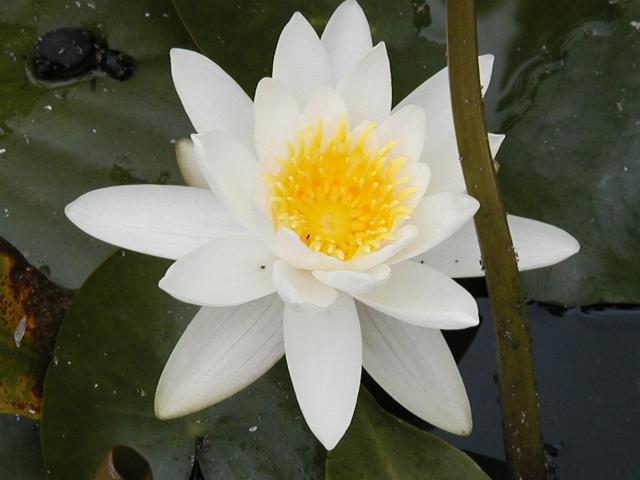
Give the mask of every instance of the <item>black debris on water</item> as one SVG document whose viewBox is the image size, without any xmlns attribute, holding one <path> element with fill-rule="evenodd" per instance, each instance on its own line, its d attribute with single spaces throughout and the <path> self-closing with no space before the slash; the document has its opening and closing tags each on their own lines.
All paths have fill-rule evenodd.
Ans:
<svg viewBox="0 0 640 480">
<path fill-rule="evenodd" d="M 130 77 L 134 70 L 134 63 L 132 58 L 125 54 L 114 49 L 110 49 L 106 43 L 99 41 L 91 31 L 85 28 L 65 27 L 50 31 L 38 38 L 34 46 L 32 56 L 32 65 L 33 73 L 36 79 L 49 82 L 62 81 L 84 76 L 91 73 L 104 73 L 112 78 L 119 80 L 125 80 Z"/>
</svg>

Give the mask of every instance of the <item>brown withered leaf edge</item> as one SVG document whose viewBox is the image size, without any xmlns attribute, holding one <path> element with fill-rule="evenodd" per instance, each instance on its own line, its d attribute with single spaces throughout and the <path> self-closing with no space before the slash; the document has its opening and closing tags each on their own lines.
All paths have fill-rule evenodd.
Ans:
<svg viewBox="0 0 640 480">
<path fill-rule="evenodd" d="M 39 419 L 42 408 L 42 395 L 45 372 L 51 359 L 59 326 L 73 299 L 73 295 L 52 282 L 41 272 L 29 263 L 20 252 L 0 236 L 0 413 L 18 414 L 26 417 Z"/>
</svg>

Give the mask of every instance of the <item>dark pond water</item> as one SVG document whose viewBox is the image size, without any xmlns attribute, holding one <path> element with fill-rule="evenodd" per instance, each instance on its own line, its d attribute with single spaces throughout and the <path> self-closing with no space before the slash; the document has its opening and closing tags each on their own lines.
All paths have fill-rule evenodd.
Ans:
<svg viewBox="0 0 640 480">
<path fill-rule="evenodd" d="M 640 310 L 609 309 L 602 311 L 583 312 L 579 309 L 572 309 L 559 316 L 534 303 L 528 308 L 541 407 L 541 417 L 545 442 L 552 447 L 547 450 L 556 456 L 551 458 L 558 479 L 587 480 L 640 479 Z M 461 449 L 499 459 L 504 459 L 497 384 L 494 379 L 496 373 L 494 339 L 487 300 L 480 300 L 483 321 L 472 344 L 460 362 L 461 371 L 471 399 L 475 430 L 469 438 L 456 437 L 443 432 L 437 432 Z"/>
<path fill-rule="evenodd" d="M 555 477 L 560 480 L 635 480 L 640 478 L 640 307 L 614 306 L 563 310 L 531 302 L 528 309 L 541 408 L 541 418 L 547 454 Z M 437 429 L 433 432 L 470 454 L 496 480 L 506 479 L 497 376 L 494 333 L 488 300 L 480 297 L 481 325 L 476 329 L 447 336 L 452 348 L 461 359 L 459 365 L 472 406 L 474 429 L 470 437 L 459 437 Z M 375 394 L 387 408 L 418 426 L 426 426 L 400 408 L 376 388 Z"/>
</svg>

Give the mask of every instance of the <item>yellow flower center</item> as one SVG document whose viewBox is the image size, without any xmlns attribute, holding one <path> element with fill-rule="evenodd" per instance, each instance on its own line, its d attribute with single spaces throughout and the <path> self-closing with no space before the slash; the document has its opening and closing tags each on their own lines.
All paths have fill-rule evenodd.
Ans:
<svg viewBox="0 0 640 480">
<path fill-rule="evenodd" d="M 376 151 L 367 147 L 367 139 L 376 126 L 372 122 L 357 139 L 351 138 L 346 120 L 342 120 L 333 139 L 323 140 L 323 122 L 302 129 L 298 132 L 296 144 L 290 143 L 288 147 L 288 158 L 279 160 L 280 168 L 278 174 L 265 176 L 265 181 L 270 190 L 271 211 L 276 228 L 288 227 L 311 249 L 332 256 L 344 261 L 378 250 L 384 242 L 394 239 L 394 232 L 399 223 L 411 216 L 413 210 L 405 204 L 404 199 L 419 190 L 407 176 L 400 176 L 399 172 L 408 159 L 388 155 L 398 142 L 391 142 Z"/>
</svg>

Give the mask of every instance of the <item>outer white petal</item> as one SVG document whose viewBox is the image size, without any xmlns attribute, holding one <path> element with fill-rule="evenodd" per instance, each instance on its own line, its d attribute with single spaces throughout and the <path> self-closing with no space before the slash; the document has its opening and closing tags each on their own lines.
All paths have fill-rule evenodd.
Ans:
<svg viewBox="0 0 640 480">
<path fill-rule="evenodd" d="M 358 317 L 353 298 L 345 294 L 340 294 L 332 306 L 322 309 L 314 307 L 304 308 L 285 305 L 284 320 L 284 332 L 286 359 L 297 399 L 306 421 L 313 433 L 328 450 L 333 449 L 344 434 L 350 423 L 354 412 L 359 388 L 362 362 L 362 340 Z"/>
<path fill-rule="evenodd" d="M 414 326 L 394 319 L 359 303 L 358 307 L 363 337 L 363 364 L 368 373 L 392 396 L 402 405 L 417 416 L 440 428 L 459 435 L 468 435 L 472 428 L 471 410 L 463 382 L 454 359 L 445 340 L 439 330 Z"/>
<path fill-rule="evenodd" d="M 340 81 L 345 75 L 372 46 L 371 34 L 366 17 L 362 9 L 355 0 L 346 0 L 334 11 L 323 32 L 321 39 L 332 67 L 334 81 Z"/>
<path fill-rule="evenodd" d="M 330 271 L 316 271 L 310 272 L 314 277 L 325 284 L 354 295 L 361 294 L 385 283 L 389 278 L 391 271 L 390 267 L 384 263 L 364 272 L 348 270 Z"/>
<path fill-rule="evenodd" d="M 346 102 L 349 113 L 349 118 L 352 125 L 356 125 L 365 120 L 373 121 L 379 124 L 383 122 L 389 115 L 391 107 L 391 77 L 389 61 L 384 43 L 379 43 L 368 52 L 338 84 L 338 91 Z"/>
<path fill-rule="evenodd" d="M 283 304 L 275 294 L 237 307 L 213 308 L 202 307 L 180 338 L 163 371 L 157 387 L 154 404 L 156 416 L 162 419 L 170 419 L 197 411 L 221 401 L 248 386 L 269 370 L 284 354 L 282 326 Z"/>
<path fill-rule="evenodd" d="M 507 218 L 518 260 L 518 266 L 521 271 L 544 267 L 556 264 L 575 254 L 580 250 L 580 246 L 576 239 L 563 230 L 552 225 L 526 218 L 508 215 Z M 480 249 L 474 224 L 470 221 L 451 237 L 419 258 L 426 263 L 453 277 L 476 277 L 485 275 L 481 265 Z"/>
<path fill-rule="evenodd" d="M 424 108 L 427 116 L 426 126 L 427 130 L 427 140 L 436 138 L 444 131 L 454 131 L 453 118 L 449 85 L 448 68 L 444 68 L 428 79 L 419 86 L 396 106 L 394 110 L 398 110 L 409 104 L 415 104 Z M 494 58 L 491 54 L 478 57 L 483 95 L 488 86 L 491 76 Z"/>
<path fill-rule="evenodd" d="M 274 161 L 278 158 L 286 158 L 288 154 L 287 142 L 294 140 L 301 111 L 300 105 L 291 92 L 282 83 L 277 80 L 268 77 L 260 80 L 257 86 L 255 97 L 255 145 L 259 157 L 262 162 Z"/>
<path fill-rule="evenodd" d="M 236 235 L 251 235 L 217 200 L 210 191 L 191 187 L 151 185 L 128 185 L 101 189 L 88 192 L 65 207 L 65 214 L 74 224 L 87 233 L 101 240 L 125 248 L 143 253 L 166 258 L 175 259 L 211 240 Z"/>
<path fill-rule="evenodd" d="M 469 195 L 461 193 L 443 193 L 425 196 L 415 209 L 410 220 L 413 225 L 417 227 L 418 233 L 416 238 L 411 244 L 392 259 L 390 263 L 397 263 L 421 254 L 434 247 L 451 236 L 471 219 L 479 207 L 479 202 Z"/>
<path fill-rule="evenodd" d="M 506 135 L 502 134 L 496 134 L 488 133 L 488 139 L 491 153 L 493 158 L 495 158 L 502 144 L 506 137 Z"/>
<path fill-rule="evenodd" d="M 391 151 L 389 156 L 396 157 L 407 157 L 411 163 L 420 160 L 425 140 L 425 126 L 426 118 L 424 110 L 420 107 L 415 105 L 408 105 L 403 108 L 395 112 L 378 127 L 377 133 L 380 144 L 383 145 L 396 141 L 399 143 Z"/>
<path fill-rule="evenodd" d="M 158 284 L 161 288 L 177 299 L 190 303 L 205 306 L 223 306 L 236 305 L 265 296 L 275 291 L 272 279 L 272 267 L 275 257 L 263 242 L 255 237 L 230 237 L 210 242 L 190 252 L 176 261 L 168 270 Z"/>
<path fill-rule="evenodd" d="M 177 140 L 175 148 L 177 163 L 181 174 L 184 180 L 187 185 L 199 188 L 210 188 L 200 167 L 202 161 L 197 158 L 198 149 L 195 148 L 193 141 L 189 138 L 182 138 Z"/>
<path fill-rule="evenodd" d="M 300 103 L 304 103 L 315 89 L 323 85 L 328 86 L 332 85 L 331 67 L 324 48 L 316 32 L 306 19 L 296 11 L 281 33 L 274 56 L 273 69 L 273 77 L 281 82 L 292 91 Z"/>
<path fill-rule="evenodd" d="M 432 179 L 427 192 L 431 194 L 446 192 L 464 192 L 466 188 L 464 177 L 457 147 L 456 139 L 454 131 L 443 131 L 438 138 L 434 138 L 426 141 L 422 156 L 421 161 L 431 167 Z M 489 148 L 494 159 L 506 135 L 488 134 Z"/>
<path fill-rule="evenodd" d="M 455 192 L 464 192 L 466 188 L 460 164 L 454 128 L 449 86 L 448 69 L 444 68 L 423 83 L 397 105 L 393 111 L 397 111 L 409 104 L 415 104 L 424 108 L 426 113 L 426 136 L 423 153 L 422 160 L 431 167 L 432 179 L 428 189 L 428 193 Z M 483 55 L 478 58 L 481 82 L 484 94 L 489 84 L 494 59 L 493 55 Z"/>
<path fill-rule="evenodd" d="M 224 132 L 212 131 L 205 134 L 191 136 L 198 151 L 196 157 L 202 161 L 201 168 L 212 190 L 227 209 L 239 218 L 245 226 L 256 233 L 253 220 L 254 210 L 252 204 L 253 191 L 259 180 L 259 169 L 255 157 L 245 147 Z"/>
<path fill-rule="evenodd" d="M 171 69 L 175 88 L 188 115 L 197 132 L 202 133 L 212 130 L 226 131 L 248 148 L 253 149 L 253 104 L 251 100 L 238 84 L 216 64 L 206 57 L 196 52 L 175 48 L 171 52 Z"/>
<path fill-rule="evenodd" d="M 390 279 L 383 285 L 356 297 L 362 302 L 397 319 L 417 326 L 442 329 L 456 329 L 467 328 L 478 324 L 478 314 L 477 305 L 474 299 L 468 292 L 449 277 L 425 265 L 410 261 L 406 261 L 393 266 Z"/>
<path fill-rule="evenodd" d="M 322 308 L 330 306 L 336 299 L 338 294 L 335 289 L 319 281 L 311 275 L 310 271 L 297 269 L 289 265 L 281 260 L 277 260 L 273 266 L 273 283 L 278 293 L 285 303 L 294 305 L 309 304 Z"/>
</svg>

